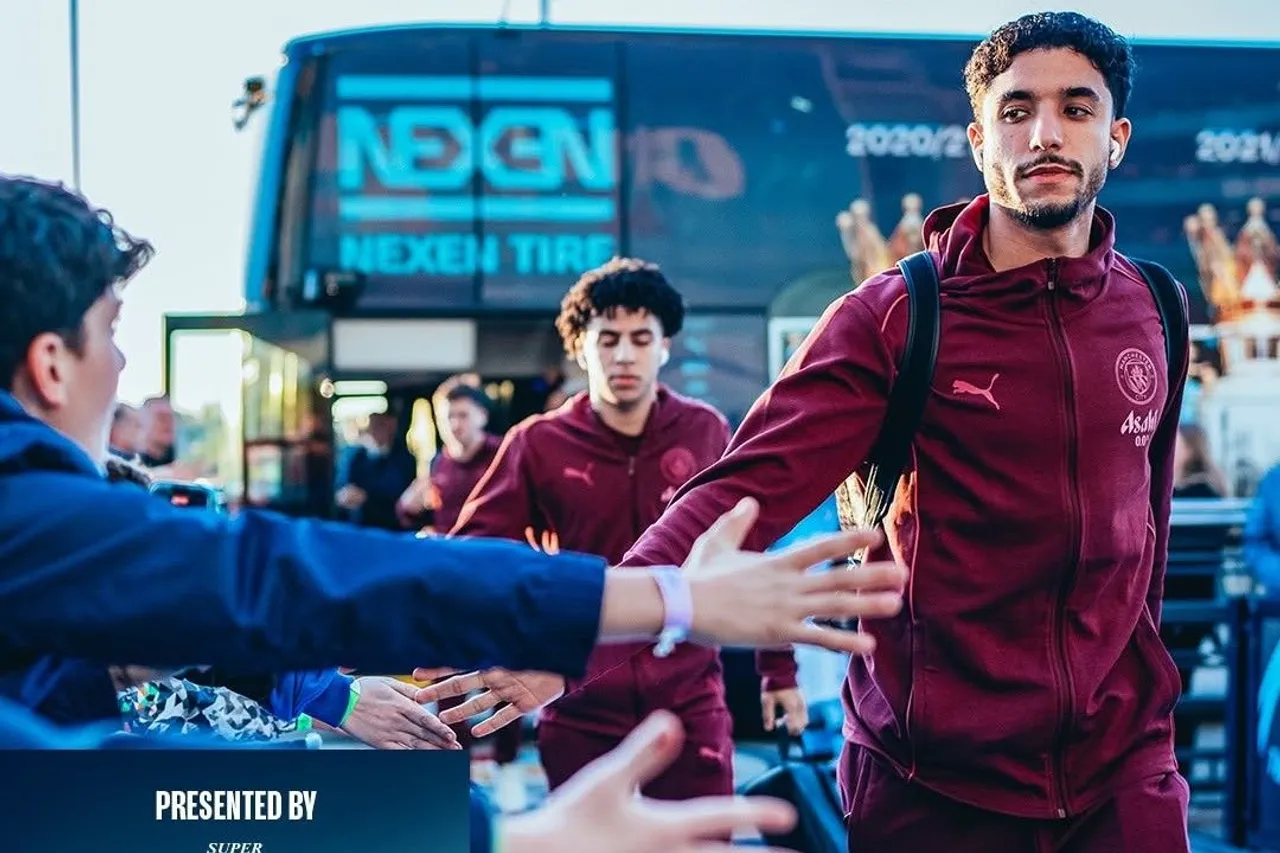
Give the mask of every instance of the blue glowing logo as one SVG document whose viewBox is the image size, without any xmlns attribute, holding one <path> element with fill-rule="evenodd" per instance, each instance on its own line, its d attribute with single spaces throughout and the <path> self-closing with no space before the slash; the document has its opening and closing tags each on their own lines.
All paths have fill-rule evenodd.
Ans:
<svg viewBox="0 0 1280 853">
<path fill-rule="evenodd" d="M 614 221 L 617 166 L 613 82 L 609 79 L 439 76 L 346 76 L 337 81 L 339 219 L 349 223 L 418 221 L 605 224 Z M 477 175 L 483 190 L 475 192 Z"/>
</svg>

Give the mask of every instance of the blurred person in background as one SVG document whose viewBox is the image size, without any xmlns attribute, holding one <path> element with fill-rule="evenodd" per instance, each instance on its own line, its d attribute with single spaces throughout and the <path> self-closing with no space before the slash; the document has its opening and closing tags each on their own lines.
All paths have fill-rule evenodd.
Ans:
<svg viewBox="0 0 1280 853">
<path fill-rule="evenodd" d="M 141 412 L 143 433 L 140 457 L 143 464 L 149 468 L 161 468 L 172 465 L 176 462 L 177 416 L 167 396 L 154 396 L 143 401 Z"/>
<path fill-rule="evenodd" d="M 1212 458 L 1207 435 L 1203 428 L 1194 424 L 1183 423 L 1179 427 L 1176 440 L 1174 459 L 1175 478 L 1173 496 L 1182 499 L 1199 499 L 1222 498 L 1228 496 L 1229 488 L 1226 479 Z"/>
<path fill-rule="evenodd" d="M 397 435 L 398 420 L 393 413 L 371 413 L 366 439 L 350 453 L 339 476 L 339 487 L 335 496 L 337 507 L 346 511 L 348 519 L 357 525 L 395 531 L 405 530 L 396 509 L 400 498 L 415 478 L 415 460 Z"/>
<path fill-rule="evenodd" d="M 432 405 L 442 446 L 431 462 L 427 475 L 416 479 L 400 498 L 398 508 L 402 524 L 407 527 L 428 526 L 432 532 L 448 533 L 455 523 L 464 503 L 497 454 L 501 439 L 488 432 L 490 400 L 480 388 L 462 382 L 450 381 L 438 390 Z"/>
<path fill-rule="evenodd" d="M 126 403 L 118 403 L 113 413 L 108 442 L 108 449 L 111 454 L 126 459 L 137 459 L 143 448 L 144 424 L 142 415 L 138 410 Z"/>
</svg>

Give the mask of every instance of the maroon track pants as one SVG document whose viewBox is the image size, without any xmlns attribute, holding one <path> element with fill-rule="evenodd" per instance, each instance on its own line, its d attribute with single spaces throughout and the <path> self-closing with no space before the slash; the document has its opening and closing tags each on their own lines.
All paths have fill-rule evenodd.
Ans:
<svg viewBox="0 0 1280 853">
<path fill-rule="evenodd" d="M 681 718 L 687 734 L 682 752 L 671 766 L 641 790 L 646 797 L 664 800 L 683 800 L 703 796 L 724 796 L 733 794 L 733 765 L 732 720 L 726 712 L 713 712 Z M 618 746 L 627 734 L 603 735 L 582 730 L 567 722 L 543 720 L 539 723 L 537 734 L 538 751 L 552 791 L 558 788 L 585 766 Z"/>
<path fill-rule="evenodd" d="M 1059 821 L 1025 819 L 989 812 L 952 800 L 915 783 L 909 783 L 866 749 L 850 744 L 841 766 L 843 787 L 852 803 L 851 813 L 846 816 L 849 853 L 1055 853 L 1188 853 L 1187 816 L 1190 789 L 1180 775 L 1172 773 L 1143 780 L 1121 790 L 1086 814 Z"/>
</svg>

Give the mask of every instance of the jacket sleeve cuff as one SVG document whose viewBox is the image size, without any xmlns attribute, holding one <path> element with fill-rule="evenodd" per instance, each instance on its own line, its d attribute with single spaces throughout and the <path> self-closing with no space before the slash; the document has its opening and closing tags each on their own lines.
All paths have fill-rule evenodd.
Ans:
<svg viewBox="0 0 1280 853">
<path fill-rule="evenodd" d="M 333 677 L 320 693 L 302 706 L 300 710 L 315 719 L 335 728 L 340 726 L 347 709 L 350 698 L 350 687 L 354 678 L 335 672 Z"/>
<path fill-rule="evenodd" d="M 789 647 L 780 649 L 759 649 L 756 653 L 756 669 L 762 680 L 762 692 L 769 692 L 796 688 L 798 684 L 797 676 L 798 669 L 793 650 Z"/>
</svg>

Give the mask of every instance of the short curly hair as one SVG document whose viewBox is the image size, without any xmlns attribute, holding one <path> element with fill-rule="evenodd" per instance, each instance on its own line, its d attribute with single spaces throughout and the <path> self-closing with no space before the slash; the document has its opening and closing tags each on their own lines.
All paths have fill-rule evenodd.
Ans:
<svg viewBox="0 0 1280 853">
<path fill-rule="evenodd" d="M 155 254 L 150 243 L 133 237 L 115 225 L 109 211 L 94 208 L 85 198 L 64 186 L 31 178 L 0 175 L 0 316 L 0 389 L 11 390 L 19 367 L 25 362 L 30 345 L 42 334 L 57 333 L 75 351 L 82 347 L 83 317 L 99 298 L 138 272 Z"/>
<path fill-rule="evenodd" d="M 1129 42 L 1101 22 L 1075 12 L 1041 12 L 1023 16 L 998 28 L 976 47 L 964 69 L 965 86 L 975 117 L 981 117 L 982 102 L 993 80 L 1007 70 L 1019 54 L 1038 49 L 1069 48 L 1087 58 L 1102 75 L 1112 96 L 1114 117 L 1124 116 L 1133 87 L 1134 60 Z"/>
<path fill-rule="evenodd" d="M 583 274 L 564 297 L 556 324 L 566 352 L 573 358 L 581 352 L 582 340 L 593 317 L 611 316 L 619 307 L 630 311 L 646 311 L 659 319 L 665 337 L 676 337 L 683 325 L 685 308 L 682 296 L 668 281 L 657 265 L 639 259 L 615 257 L 604 265 Z"/>
</svg>

